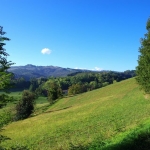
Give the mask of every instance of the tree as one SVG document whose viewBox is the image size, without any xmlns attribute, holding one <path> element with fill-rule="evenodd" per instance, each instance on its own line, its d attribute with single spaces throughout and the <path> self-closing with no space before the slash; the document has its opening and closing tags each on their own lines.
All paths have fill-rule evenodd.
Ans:
<svg viewBox="0 0 150 150">
<path fill-rule="evenodd" d="M 9 55 L 3 47 L 3 46 L 7 45 L 3 42 L 11 40 L 9 38 L 2 36 L 7 33 L 5 32 L 3 32 L 3 28 L 4 27 L 0 26 L 0 91 L 5 91 L 6 93 L 11 86 L 11 79 L 13 75 L 13 74 L 7 72 L 7 69 L 11 67 L 10 66 L 14 64 L 14 63 L 10 62 L 12 61 L 7 61 L 7 56 L 9 56 Z M 8 95 L 4 94 L 0 94 L 0 109 L 6 105 L 8 101 L 10 101 L 11 98 Z M 8 139 L 8 138 L 0 134 L 0 143 L 3 142 L 3 141 Z M 3 122 L 0 122 L 0 132 L 1 130 L 1 129 L 4 124 Z M 6 149 L 4 148 L 0 146 L 0 149 Z M 2 115 L 1 117 L 3 117 Z M 6 125 L 6 122 L 5 123 Z"/>
<path fill-rule="evenodd" d="M 6 91 L 4 92 L 8 91 L 8 89 L 12 86 L 11 81 L 11 79 L 13 75 L 12 73 L 8 73 L 7 70 L 7 69 L 11 68 L 9 67 L 15 63 L 10 62 L 12 61 L 7 61 L 7 56 L 9 56 L 9 54 L 5 51 L 7 50 L 3 48 L 6 44 L 3 42 L 7 41 L 11 40 L 10 39 L 6 37 L 2 36 L 6 34 L 6 32 L 3 32 L 3 28 L 4 27 L 0 26 L 0 91 Z M 8 101 L 7 95 L 6 97 L 4 94 L 1 94 L 0 97 L 0 107 L 1 107 L 5 106 Z"/>
<path fill-rule="evenodd" d="M 7 71 L 7 69 L 9 69 L 11 65 L 15 64 L 10 61 L 7 61 L 7 56 L 9 56 L 9 54 L 5 51 L 7 50 L 2 47 L 6 45 L 4 42 L 5 41 L 9 41 L 10 39 L 6 37 L 2 36 L 7 33 L 5 32 L 3 32 L 3 28 L 4 27 L 0 26 L 0 71 L 3 72 Z"/>
<path fill-rule="evenodd" d="M 147 22 L 146 29 L 147 29 L 147 33 L 146 33 L 144 38 L 141 38 L 141 47 L 139 49 L 140 54 L 138 58 L 138 66 L 136 68 L 136 72 L 137 76 L 136 79 L 141 88 L 142 89 L 143 89 L 145 93 L 149 94 L 150 92 L 150 17 Z"/>
<path fill-rule="evenodd" d="M 90 89 L 93 90 L 97 88 L 98 86 L 96 81 L 91 81 L 89 85 L 90 85 Z"/>
<path fill-rule="evenodd" d="M 9 38 L 2 36 L 7 33 L 5 32 L 3 32 L 3 28 L 4 27 L 0 26 L 0 91 L 8 92 L 8 89 L 12 87 L 11 80 L 13 76 L 13 74 L 12 73 L 8 73 L 7 70 L 8 69 L 15 63 L 10 62 L 12 61 L 7 61 L 7 56 L 9 56 L 9 55 L 3 47 L 3 46 L 7 45 L 3 42 L 11 40 Z M 10 97 L 7 95 L 3 93 L 4 94 L 0 94 L 0 109 L 6 105 L 7 103 L 8 102 L 14 100 L 12 97 Z M 1 129 L 5 123 L 6 125 L 10 120 L 12 118 L 7 118 L 8 116 L 2 116 L 5 114 L 1 114 L 0 117 L 2 117 L 2 119 L 0 119 L 1 123 L 0 121 L 0 131 L 1 133 Z M 15 147 L 10 147 L 10 149 L 22 149 L 27 150 L 29 149 L 25 146 L 13 146 Z M 0 134 L 0 144 L 4 141 L 9 139 L 11 139 L 7 137 Z M 0 149 L 2 150 L 7 149 L 5 148 L 0 145 Z M 5 118 L 3 117 L 7 117 Z M 2 121 L 3 120 L 5 121 Z"/>
<path fill-rule="evenodd" d="M 16 116 L 16 120 L 19 120 L 24 119 L 30 116 L 34 109 L 34 101 L 36 97 L 35 94 L 27 90 L 24 90 L 22 94 L 22 98 L 16 106 L 16 112 L 17 110 Z"/>
<path fill-rule="evenodd" d="M 39 87 L 38 80 L 36 78 L 32 78 L 30 81 L 31 84 L 30 85 L 29 89 L 32 93 L 33 92 Z"/>
<path fill-rule="evenodd" d="M 76 83 L 78 84 L 73 84 L 73 85 L 69 87 L 68 91 L 68 95 L 73 95 L 82 93 L 87 91 L 87 89 L 85 85 L 83 84 Z"/>
<path fill-rule="evenodd" d="M 57 99 L 62 97 L 62 90 L 59 84 L 58 83 L 58 82 L 51 80 L 50 80 L 46 82 L 44 86 L 44 88 L 45 88 L 47 92 L 48 100 L 50 103 L 50 104 L 54 103 L 55 99 L 56 101 Z"/>
</svg>

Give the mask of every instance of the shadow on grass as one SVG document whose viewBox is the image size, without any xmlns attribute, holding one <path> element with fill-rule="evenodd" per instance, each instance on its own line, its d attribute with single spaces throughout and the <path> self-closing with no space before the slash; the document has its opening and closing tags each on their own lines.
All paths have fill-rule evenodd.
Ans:
<svg viewBox="0 0 150 150">
<path fill-rule="evenodd" d="M 67 106 L 69 107 L 65 107 L 61 109 L 51 111 L 43 112 L 45 113 L 49 113 L 59 111 L 67 109 L 73 107 L 71 106 Z"/>
<path fill-rule="evenodd" d="M 70 150 L 150 150 L 150 131 L 148 130 L 141 132 L 132 132 L 126 137 L 121 141 L 116 144 L 112 144 L 111 142 L 107 142 L 95 141 L 85 146 L 81 145 L 82 144 L 76 145 L 70 144 Z"/>
<path fill-rule="evenodd" d="M 106 143 L 102 141 L 95 141 L 95 142 L 87 144 L 88 145 L 83 145 L 81 144 L 75 145 L 71 143 L 70 142 L 69 149 L 70 150 L 102 150 L 102 147 L 106 145 Z"/>
<path fill-rule="evenodd" d="M 113 145 L 111 145 L 101 150 L 150 150 L 150 132 L 148 131 L 146 132 L 145 132 L 137 134 L 133 134 L 133 135 L 131 134 L 122 141 L 120 143 Z"/>
<path fill-rule="evenodd" d="M 84 92 L 76 94 L 68 95 L 64 95 L 63 98 L 75 97 L 79 95 L 81 95 L 88 92 L 89 91 L 85 92 Z"/>
</svg>

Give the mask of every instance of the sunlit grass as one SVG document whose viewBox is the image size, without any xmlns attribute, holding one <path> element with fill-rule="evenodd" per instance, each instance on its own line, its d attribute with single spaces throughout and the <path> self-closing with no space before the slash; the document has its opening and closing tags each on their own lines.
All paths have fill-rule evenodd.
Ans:
<svg viewBox="0 0 150 150">
<path fill-rule="evenodd" d="M 50 107 L 45 109 L 42 114 L 29 118 L 25 120 L 12 123 L 5 128 L 3 134 L 11 138 L 12 139 L 2 143 L 7 147 L 18 144 L 21 145 L 27 145 L 31 149 L 44 149 L 42 150 L 51 149 L 69 149 L 70 142 L 74 145 L 81 145 L 85 146 L 96 141 L 101 141 L 110 140 L 111 138 L 135 128 L 138 125 L 147 119 L 150 115 L 150 101 L 144 98 L 143 93 L 139 89 L 134 78 L 128 80 L 113 84 L 106 87 L 82 94 L 70 97 L 64 98 L 60 100 Z M 42 103 L 42 98 L 37 106 L 39 105 L 47 106 L 46 100 Z"/>
</svg>

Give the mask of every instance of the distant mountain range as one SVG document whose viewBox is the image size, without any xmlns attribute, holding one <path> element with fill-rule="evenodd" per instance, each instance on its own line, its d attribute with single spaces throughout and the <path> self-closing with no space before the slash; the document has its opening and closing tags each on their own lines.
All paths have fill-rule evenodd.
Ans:
<svg viewBox="0 0 150 150">
<path fill-rule="evenodd" d="M 22 77 L 26 79 L 26 80 L 30 80 L 32 78 L 49 77 L 53 77 L 51 76 L 55 77 L 68 76 L 66 75 L 78 72 L 89 72 L 89 70 L 76 69 L 66 68 L 59 67 L 55 66 L 37 66 L 30 64 L 23 66 L 13 66 L 7 71 L 14 73 L 16 78 Z"/>
</svg>

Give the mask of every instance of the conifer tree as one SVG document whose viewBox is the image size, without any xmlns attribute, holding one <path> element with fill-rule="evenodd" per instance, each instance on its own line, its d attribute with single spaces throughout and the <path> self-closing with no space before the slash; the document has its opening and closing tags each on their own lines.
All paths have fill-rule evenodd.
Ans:
<svg viewBox="0 0 150 150">
<path fill-rule="evenodd" d="M 138 58 L 138 66 L 136 68 L 136 75 L 137 75 L 136 79 L 141 88 L 145 93 L 150 94 L 150 17 L 147 22 L 146 29 L 147 29 L 147 33 L 146 33 L 144 38 L 141 38 L 141 47 L 139 49 L 140 54 Z"/>
<path fill-rule="evenodd" d="M 0 28 L 0 90 L 8 90 L 6 89 L 10 88 L 10 80 L 12 76 L 12 73 L 8 73 L 7 70 L 7 69 L 11 68 L 9 67 L 15 63 L 11 63 L 13 62 L 7 60 L 7 56 L 9 56 L 9 54 L 7 53 L 5 48 L 4 47 L 6 44 L 3 42 L 7 41 L 11 40 L 10 39 L 4 36 L 7 33 L 3 31 L 3 27 L 1 25 Z"/>
<path fill-rule="evenodd" d="M 7 41 L 11 40 L 10 39 L 4 36 L 7 33 L 3 31 L 3 27 L 1 25 L 0 28 L 0 91 L 2 91 L 7 92 L 7 91 L 11 86 L 11 79 L 13 74 L 11 73 L 9 73 L 8 74 L 7 69 L 11 68 L 9 67 L 15 63 L 10 62 L 12 61 L 7 61 L 7 56 L 9 56 L 9 55 L 6 51 L 4 47 L 6 44 L 3 42 Z M 12 98 L 11 98 L 7 95 L 3 93 L 0 93 L 0 109 L 6 105 L 8 101 L 12 100 Z M 0 133 L 2 127 L 8 120 L 5 122 L 2 121 L 6 119 L 3 119 L 3 115 L 2 117 L 1 115 L 0 122 Z M 0 134 L 0 144 L 4 141 L 10 138 L 4 136 Z M 0 145 L 0 150 L 4 150 L 5 148 L 1 146 Z"/>
<path fill-rule="evenodd" d="M 4 49 L 5 44 L 6 46 L 5 41 L 9 41 L 10 39 L 4 36 L 7 33 L 3 31 L 3 27 L 1 25 L 0 28 L 0 91 L 5 91 L 3 92 L 9 91 L 7 90 L 11 87 L 12 83 L 11 85 L 11 79 L 13 75 L 12 73 L 8 73 L 7 70 L 7 69 L 11 68 L 9 67 L 15 63 L 11 63 L 13 62 L 7 60 L 7 56 L 9 56 L 8 52 L 7 54 L 5 47 Z M 1 108 L 6 105 L 6 104 L 9 100 L 9 97 L 8 96 L 4 94 L 0 94 L 0 108 Z"/>
</svg>

